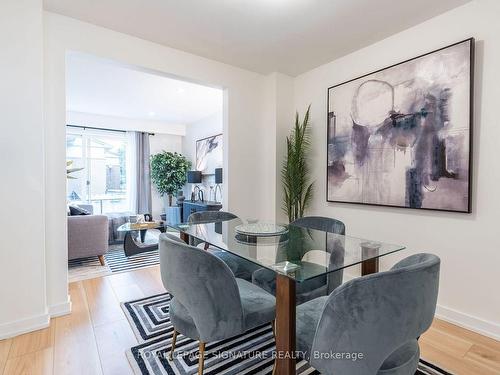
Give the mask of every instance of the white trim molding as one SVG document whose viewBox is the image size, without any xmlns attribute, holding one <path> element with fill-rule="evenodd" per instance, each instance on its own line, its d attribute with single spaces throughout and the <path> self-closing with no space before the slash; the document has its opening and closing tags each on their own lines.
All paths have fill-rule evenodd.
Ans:
<svg viewBox="0 0 500 375">
<path fill-rule="evenodd" d="M 50 306 L 49 305 L 48 311 L 51 318 L 66 315 L 71 313 L 71 309 L 72 305 L 69 297 L 68 295 L 68 300 L 64 302 Z"/>
<path fill-rule="evenodd" d="M 47 313 L 40 315 L 7 323 L 0 325 L 0 340 L 5 339 L 33 331 L 49 327 L 50 321 L 50 315 Z"/>
<path fill-rule="evenodd" d="M 26 333 L 46 328 L 50 326 L 50 319 L 60 316 L 70 314 L 72 305 L 69 296 L 68 297 L 67 301 L 55 305 L 49 306 L 47 313 L 40 315 L 3 324 L 0 325 L 0 340 L 6 339 Z"/>
<path fill-rule="evenodd" d="M 487 321 L 464 313 L 441 305 L 437 305 L 435 316 L 438 318 L 464 328 L 500 341 L 500 325 L 493 322 Z"/>
<path fill-rule="evenodd" d="M 461 327 L 477 333 L 494 339 L 500 341 L 500 325 L 493 322 L 487 321 L 464 313 L 438 304 L 436 307 L 435 317 Z M 344 272 L 344 277 L 343 281 L 344 283 L 360 276 L 358 276 Z"/>
</svg>

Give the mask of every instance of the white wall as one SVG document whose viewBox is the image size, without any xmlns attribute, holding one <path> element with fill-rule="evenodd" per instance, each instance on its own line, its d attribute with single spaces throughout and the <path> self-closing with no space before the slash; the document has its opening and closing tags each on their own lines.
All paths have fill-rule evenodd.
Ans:
<svg viewBox="0 0 500 375">
<path fill-rule="evenodd" d="M 196 163 L 196 141 L 208 137 L 223 133 L 223 116 L 222 112 L 218 112 L 193 123 L 186 125 L 186 134 L 184 138 L 182 152 L 192 163 L 192 169 L 195 169 Z M 200 185 L 204 192 L 205 199 L 208 200 L 210 191 L 209 186 L 215 184 L 215 180 L 214 176 L 204 176 Z M 193 185 L 188 183 L 184 191 L 186 199 L 190 199 L 190 196 Z M 226 185 L 225 185 L 223 182 L 222 187 L 223 191 Z"/>
<path fill-rule="evenodd" d="M 272 168 L 263 170 L 256 188 L 260 189 L 260 195 L 263 196 L 272 191 L 273 193 L 271 197 L 260 201 L 260 218 L 267 220 L 281 222 L 287 222 L 288 219 L 282 210 L 282 200 L 281 167 L 286 151 L 286 138 L 293 123 L 294 105 L 294 81 L 292 77 L 276 72 L 266 76 L 265 86 L 266 86 L 261 95 L 264 104 L 263 121 L 266 125 L 262 130 L 259 143 L 255 146 L 262 150 L 259 154 L 261 158 L 267 159 L 266 163 L 270 163 Z"/>
<path fill-rule="evenodd" d="M 499 192 L 500 174 L 498 151 L 500 128 L 498 124 L 498 104 L 500 100 L 500 22 L 500 2 L 493 0 L 478 0 L 451 11 L 375 44 L 306 73 L 295 79 L 295 106 L 303 114 L 308 104 L 312 102 L 313 146 L 313 165 L 316 182 L 315 199 L 308 214 L 320 214 L 338 218 L 346 223 L 348 234 L 407 245 L 408 250 L 387 258 L 384 262 L 386 268 L 400 258 L 418 252 L 432 252 L 440 256 L 442 261 L 441 271 L 438 315 L 442 317 L 491 336 L 500 337 L 500 301 L 498 269 L 500 262 L 500 247 L 497 237 L 500 208 L 500 196 Z M 325 174 L 326 156 L 326 113 L 327 87 L 464 39 L 471 36 L 476 38 L 475 109 L 474 126 L 474 158 L 473 213 L 469 215 L 329 203 L 325 200 L 326 178 Z"/>
<path fill-rule="evenodd" d="M 44 144 L 42 95 L 43 91 L 43 71 L 42 56 L 43 50 L 41 0 L 5 0 L 0 3 L 0 88 L 1 135 L 0 140 L 0 168 L 1 172 L 0 199 L 2 210 L 0 217 L 0 227 L 4 233 L 0 246 L 0 339 L 25 331 L 42 327 L 48 324 L 45 281 L 44 196 Z"/>
<path fill-rule="evenodd" d="M 260 117 L 263 110 L 261 96 L 264 86 L 264 76 L 190 54 L 52 13 L 44 12 L 45 62 L 45 86 L 45 130 L 50 135 L 46 140 L 46 203 L 47 207 L 46 226 L 47 265 L 49 305 L 56 305 L 67 300 L 67 246 L 66 242 L 65 184 L 65 60 L 67 51 L 78 51 L 179 78 L 224 89 L 223 131 L 224 135 L 225 207 L 241 217 L 259 217 L 259 207 L 255 202 L 262 200 L 259 193 L 249 181 L 257 181 L 262 170 L 271 169 L 264 156 L 257 156 L 261 152 L 256 146 L 264 125 Z M 275 194 L 270 192 L 264 195 L 264 201 Z"/>
<path fill-rule="evenodd" d="M 294 123 L 295 108 L 293 103 L 294 97 L 294 82 L 293 78 L 282 74 L 277 74 L 276 81 L 276 142 L 276 153 L 275 157 L 276 163 L 275 179 L 276 179 L 275 189 L 276 193 L 275 202 L 276 208 L 275 217 L 278 222 L 287 222 L 288 218 L 282 209 L 283 194 L 281 180 L 281 170 L 283 161 L 286 155 L 286 137 L 290 135 L 290 129 Z M 301 117 L 305 113 L 301 111 Z"/>
</svg>

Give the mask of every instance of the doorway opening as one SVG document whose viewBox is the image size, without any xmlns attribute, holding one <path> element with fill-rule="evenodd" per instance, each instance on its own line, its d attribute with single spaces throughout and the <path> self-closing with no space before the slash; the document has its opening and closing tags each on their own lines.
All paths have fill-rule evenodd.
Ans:
<svg viewBox="0 0 500 375">
<path fill-rule="evenodd" d="M 70 52 L 66 60 L 66 147 L 67 179 L 69 282 L 139 267 L 146 267 L 159 263 L 157 245 L 159 233 L 166 227 L 165 223 L 182 222 L 187 218 L 183 208 L 192 200 L 217 201 L 222 207 L 224 184 L 222 180 L 224 162 L 223 143 L 223 90 L 199 84 L 107 60 L 86 54 Z M 165 169 L 158 173 L 158 163 L 172 159 L 185 161 L 182 171 L 190 179 L 176 184 L 174 190 Z M 158 227 L 144 232 L 133 229 L 131 225 L 138 221 L 151 221 L 158 223 Z"/>
</svg>

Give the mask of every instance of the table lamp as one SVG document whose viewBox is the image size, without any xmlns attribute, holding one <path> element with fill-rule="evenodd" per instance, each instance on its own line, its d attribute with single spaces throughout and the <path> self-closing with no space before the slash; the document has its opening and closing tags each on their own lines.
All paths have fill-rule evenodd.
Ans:
<svg viewBox="0 0 500 375">
<path fill-rule="evenodd" d="M 216 184 L 214 192 L 214 199 L 217 203 L 217 190 L 218 190 L 220 194 L 221 200 L 222 202 L 222 193 L 221 186 L 220 186 L 223 182 L 223 168 L 215 168 L 215 184 Z"/>
<path fill-rule="evenodd" d="M 198 171 L 194 170 L 192 171 L 188 171 L 187 174 L 187 182 L 193 184 L 198 184 L 202 182 L 202 175 L 201 171 Z M 199 185 L 195 185 L 192 191 L 191 198 L 192 201 L 196 201 L 196 190 L 200 191 Z"/>
</svg>

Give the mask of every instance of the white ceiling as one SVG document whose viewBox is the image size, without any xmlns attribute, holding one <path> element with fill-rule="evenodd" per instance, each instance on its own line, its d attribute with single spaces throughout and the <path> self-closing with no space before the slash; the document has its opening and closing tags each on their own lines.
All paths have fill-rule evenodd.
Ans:
<svg viewBox="0 0 500 375">
<path fill-rule="evenodd" d="M 44 0 L 45 9 L 148 40 L 261 73 L 279 72 L 296 75 L 396 33 L 465 3 L 471 0 L 146 0 L 89 0 L 79 1 L 57 0 Z"/>
<path fill-rule="evenodd" d="M 154 120 L 180 124 L 188 124 L 222 111 L 222 90 L 199 85 L 137 70 L 87 55 L 78 53 L 69 53 L 67 60 L 67 110 L 94 114 L 129 118 Z"/>
</svg>

